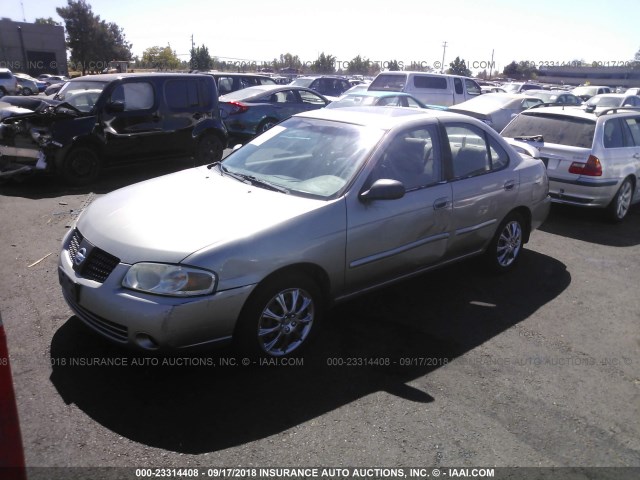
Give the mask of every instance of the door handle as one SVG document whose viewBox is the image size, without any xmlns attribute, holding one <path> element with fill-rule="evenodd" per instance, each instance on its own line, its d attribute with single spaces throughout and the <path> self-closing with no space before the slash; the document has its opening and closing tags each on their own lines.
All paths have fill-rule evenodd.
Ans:
<svg viewBox="0 0 640 480">
<path fill-rule="evenodd" d="M 152 116 L 152 120 L 155 122 L 159 122 L 160 120 L 160 115 L 156 113 L 155 112 Z"/>
<path fill-rule="evenodd" d="M 516 183 L 515 180 L 509 180 L 505 182 L 504 186 L 504 190 L 509 191 L 514 189 Z"/>
<path fill-rule="evenodd" d="M 434 210 L 444 209 L 444 208 L 448 207 L 449 203 L 449 198 L 447 197 L 443 197 L 435 200 L 433 206 Z"/>
</svg>

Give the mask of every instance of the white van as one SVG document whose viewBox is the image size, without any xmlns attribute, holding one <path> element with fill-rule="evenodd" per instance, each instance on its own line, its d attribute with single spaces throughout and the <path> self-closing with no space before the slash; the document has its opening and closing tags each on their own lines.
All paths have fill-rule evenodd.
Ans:
<svg viewBox="0 0 640 480">
<path fill-rule="evenodd" d="M 481 94 L 481 89 L 477 82 L 471 78 L 454 75 L 407 71 L 389 71 L 378 74 L 369 87 L 368 91 L 395 91 L 408 93 L 428 104 L 448 106 L 463 102 Z"/>
</svg>

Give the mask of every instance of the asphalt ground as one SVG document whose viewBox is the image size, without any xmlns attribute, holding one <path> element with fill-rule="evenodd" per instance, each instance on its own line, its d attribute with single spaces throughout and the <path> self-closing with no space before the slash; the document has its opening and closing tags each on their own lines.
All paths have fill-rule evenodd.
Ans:
<svg viewBox="0 0 640 480">
<path fill-rule="evenodd" d="M 189 166 L 187 161 L 112 171 L 92 188 L 68 189 L 52 178 L 42 177 L 0 186 L 0 310 L 7 334 L 27 466 L 36 467 L 182 467 L 415 466 L 640 467 L 640 204 L 621 225 L 606 224 L 598 212 L 555 206 L 543 228 L 533 233 L 516 271 L 499 277 L 487 274 L 473 260 L 439 270 L 338 305 L 328 313 L 322 333 L 307 354 L 288 365 L 247 364 L 228 350 L 165 358 L 125 351 L 102 340 L 75 318 L 63 300 L 56 276 L 60 241 L 76 215 L 95 198 L 121 186 Z"/>
</svg>

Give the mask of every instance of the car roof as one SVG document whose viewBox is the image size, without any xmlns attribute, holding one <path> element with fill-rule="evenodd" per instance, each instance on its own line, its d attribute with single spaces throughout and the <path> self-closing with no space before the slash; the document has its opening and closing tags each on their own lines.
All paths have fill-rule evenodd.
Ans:
<svg viewBox="0 0 640 480">
<path fill-rule="evenodd" d="M 413 99 L 413 96 L 409 94 L 404 92 L 388 91 L 384 91 L 368 90 L 364 89 L 364 90 L 355 91 L 351 92 L 345 92 L 344 95 L 355 96 L 383 97 L 391 96 L 395 96 L 412 97 Z"/>
<path fill-rule="evenodd" d="M 600 117 L 605 115 L 608 117 L 612 115 L 618 115 L 622 116 L 637 115 L 640 113 L 640 109 L 631 107 L 612 107 L 604 109 L 602 112 L 594 111 L 588 111 L 580 106 L 565 106 L 559 105 L 555 106 L 536 107 L 522 112 L 521 115 L 528 115 L 532 114 L 537 115 L 541 114 L 550 115 L 548 114 L 555 115 L 570 116 L 576 118 L 581 118 L 587 120 L 595 121 Z"/>
<path fill-rule="evenodd" d="M 180 73 L 160 73 L 156 72 L 150 73 L 115 73 L 107 74 L 87 75 L 74 78 L 70 80 L 72 82 L 80 80 L 85 81 L 108 82 L 124 78 L 143 78 L 177 77 L 194 76 L 194 74 Z M 210 75 L 202 74 L 198 74 L 199 77 L 207 77 Z"/>
<path fill-rule="evenodd" d="M 470 116 L 437 110 L 432 110 L 396 107 L 382 107 L 368 106 L 366 107 L 350 107 L 331 109 L 318 109 L 293 115 L 297 117 L 311 118 L 334 121 L 378 128 L 385 130 L 389 130 L 395 127 L 421 120 L 451 119 L 458 120 L 463 120 L 469 123 L 479 122 Z"/>
</svg>

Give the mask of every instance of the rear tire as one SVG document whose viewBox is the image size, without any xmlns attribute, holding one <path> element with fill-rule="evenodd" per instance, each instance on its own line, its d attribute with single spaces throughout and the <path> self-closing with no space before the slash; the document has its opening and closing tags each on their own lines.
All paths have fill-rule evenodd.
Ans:
<svg viewBox="0 0 640 480">
<path fill-rule="evenodd" d="M 276 120 L 271 118 L 267 118 L 260 123 L 257 129 L 257 130 L 256 134 L 259 135 L 265 132 L 270 129 L 278 123 L 280 123 Z"/>
<path fill-rule="evenodd" d="M 491 270 L 498 273 L 505 273 L 513 269 L 518 263 L 523 246 L 525 231 L 525 226 L 522 216 L 516 212 L 511 212 L 503 221 L 498 228 L 485 254 L 485 258 Z"/>
<path fill-rule="evenodd" d="M 215 135 L 210 133 L 205 133 L 201 138 L 198 143 L 195 160 L 197 166 L 210 164 L 221 160 L 224 148 L 219 138 Z"/>
<path fill-rule="evenodd" d="M 634 187 L 633 183 L 628 177 L 622 183 L 618 191 L 607 208 L 607 215 L 609 220 L 614 223 L 618 223 L 624 220 L 632 204 Z"/>
<path fill-rule="evenodd" d="M 95 151 L 88 147 L 75 147 L 67 154 L 61 163 L 59 173 L 65 183 L 75 186 L 82 186 L 87 185 L 95 181 L 98 177 L 101 171 L 101 162 L 99 157 Z"/>
</svg>

